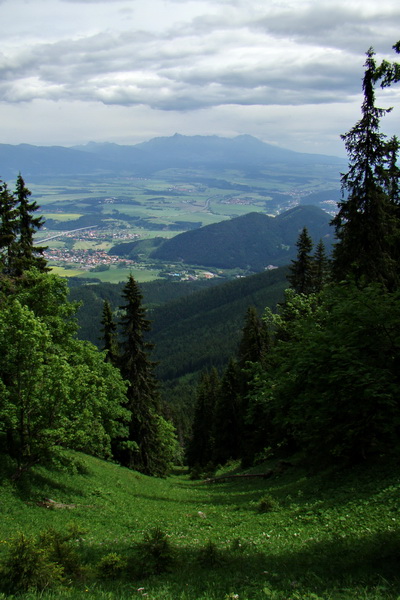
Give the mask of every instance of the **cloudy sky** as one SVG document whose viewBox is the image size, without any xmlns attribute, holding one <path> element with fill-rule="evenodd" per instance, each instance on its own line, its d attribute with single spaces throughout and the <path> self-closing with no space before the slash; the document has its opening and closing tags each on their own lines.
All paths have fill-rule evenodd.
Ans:
<svg viewBox="0 0 400 600">
<path fill-rule="evenodd" d="M 0 143 L 68 146 L 92 141 L 133 144 L 156 137 L 175 134 L 235 136 L 241 134 L 251 134 L 264 141 L 299 151 L 346 155 L 340 135 L 345 132 L 360 118 L 361 84 L 366 50 L 373 45 L 378 59 L 400 60 L 391 48 L 400 38 L 400 2 L 393 0 L 0 0 L 0 19 L 2 34 L 0 50 Z M 394 106 L 394 111 L 383 120 L 382 128 L 385 133 L 400 135 L 400 84 L 378 95 L 379 106 Z"/>
</svg>

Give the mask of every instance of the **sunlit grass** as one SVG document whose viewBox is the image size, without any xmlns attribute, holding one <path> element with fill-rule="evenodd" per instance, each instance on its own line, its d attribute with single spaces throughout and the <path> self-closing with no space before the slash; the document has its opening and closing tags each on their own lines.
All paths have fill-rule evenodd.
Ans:
<svg viewBox="0 0 400 600">
<path fill-rule="evenodd" d="M 61 212 L 53 213 L 49 213 L 45 212 L 44 211 L 43 216 L 45 220 L 50 219 L 57 221 L 64 222 L 75 220 L 83 216 L 83 213 L 59 213 Z"/>
<path fill-rule="evenodd" d="M 84 457 L 80 472 L 72 474 L 38 468 L 16 486 L 4 480 L 0 492 L 2 510 L 0 554 L 6 552 L 7 542 L 18 529 L 33 535 L 50 527 L 61 530 L 71 522 L 86 530 L 81 546 L 82 556 L 89 567 L 109 553 L 132 558 L 145 532 L 157 527 L 165 533 L 173 550 L 174 562 L 167 573 L 145 576 L 132 564 L 131 569 L 123 578 L 110 582 L 99 580 L 91 566 L 85 580 L 75 583 L 71 591 L 44 593 L 45 600 L 60 598 L 119 598 L 142 597 L 169 600 L 228 600 L 237 596 L 239 600 L 397 600 L 399 592 L 397 563 L 399 547 L 398 500 L 400 486 L 397 465 L 312 475 L 297 467 L 289 467 L 281 475 L 267 479 L 240 479 L 211 484 L 200 481 L 191 481 L 183 471 L 164 480 L 151 478 L 89 457 Z M 42 504 L 47 497 L 68 507 L 50 510 Z M 265 512 L 259 511 L 260 501 L 267 496 L 274 500 Z M 266 470 L 270 465 L 262 465 L 252 471 Z"/>
</svg>

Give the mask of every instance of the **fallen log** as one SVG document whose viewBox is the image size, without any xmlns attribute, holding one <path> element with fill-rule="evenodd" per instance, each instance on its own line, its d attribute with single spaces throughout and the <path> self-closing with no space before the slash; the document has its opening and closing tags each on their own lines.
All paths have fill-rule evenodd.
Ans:
<svg viewBox="0 0 400 600">
<path fill-rule="evenodd" d="M 243 474 L 223 475 L 212 478 L 208 478 L 204 480 L 204 483 L 213 483 L 229 479 L 246 478 L 263 478 L 265 479 L 270 477 L 277 472 L 273 470 L 268 471 L 263 473 L 249 474 Z"/>
</svg>

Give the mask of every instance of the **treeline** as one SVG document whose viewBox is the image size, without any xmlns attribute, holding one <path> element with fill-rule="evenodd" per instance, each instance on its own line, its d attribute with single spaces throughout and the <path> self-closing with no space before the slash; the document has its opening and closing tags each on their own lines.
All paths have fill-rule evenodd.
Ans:
<svg viewBox="0 0 400 600">
<path fill-rule="evenodd" d="M 248 312 L 239 350 L 220 377 L 215 370 L 204 373 L 198 387 L 193 432 L 187 451 L 188 462 L 194 473 L 206 472 L 231 458 L 240 458 L 245 466 L 270 456 L 281 457 L 296 454 L 315 466 L 336 461 L 355 461 L 400 452 L 400 208 L 398 155 L 399 143 L 396 137 L 389 139 L 380 132 L 380 120 L 387 111 L 375 106 L 375 89 L 378 82 L 385 87 L 399 80 L 400 65 L 385 62 L 377 66 L 372 48 L 367 54 L 363 84 L 364 99 L 361 118 L 349 132 L 342 136 L 349 156 L 349 170 L 342 178 L 343 197 L 333 223 L 337 240 L 329 262 L 320 243 L 314 251 L 306 228 L 299 237 L 297 258 L 291 264 L 289 278 L 290 287 L 276 313 L 266 310 L 261 320 L 252 308 Z M 400 42 L 394 47 L 399 53 Z"/>
<path fill-rule="evenodd" d="M 42 225 L 42 218 L 35 216 L 38 206 L 29 200 L 30 193 L 20 175 L 13 194 L 3 182 L 0 186 L 0 454 L 13 470 L 15 479 L 34 465 L 42 462 L 63 463 L 66 459 L 65 449 L 73 449 L 113 459 L 128 467 L 153 475 L 163 476 L 167 474 L 175 458 L 177 443 L 173 426 L 163 417 L 160 397 L 144 336 L 147 324 L 136 283 L 131 277 L 122 290 L 120 313 L 122 338 L 120 346 L 115 345 L 114 355 L 104 339 L 105 349 L 101 352 L 92 344 L 77 339 L 76 305 L 67 300 L 67 283 L 59 277 L 49 274 L 43 254 L 44 248 L 33 245 L 33 235 Z"/>
</svg>

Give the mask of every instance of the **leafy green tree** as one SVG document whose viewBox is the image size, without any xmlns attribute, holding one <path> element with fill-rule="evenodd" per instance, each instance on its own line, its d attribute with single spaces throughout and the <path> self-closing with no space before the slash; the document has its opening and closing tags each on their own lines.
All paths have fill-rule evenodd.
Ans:
<svg viewBox="0 0 400 600">
<path fill-rule="evenodd" d="M 42 256 L 47 247 L 34 246 L 34 234 L 44 225 L 44 220 L 42 216 L 34 216 L 39 207 L 35 201 L 30 201 L 31 192 L 26 188 L 25 183 L 20 173 L 17 179 L 15 195 L 18 214 L 18 226 L 19 238 L 17 244 L 17 250 L 14 262 L 14 275 L 20 275 L 26 270 L 33 267 L 44 273 L 48 270 L 46 259 Z"/>
<path fill-rule="evenodd" d="M 313 461 L 330 461 L 338 459 L 353 461 L 378 453 L 399 451 L 400 406 L 398 400 L 400 389 L 399 369 L 400 347 L 400 332 L 399 292 L 388 294 L 383 287 L 373 284 L 360 289 L 353 283 L 342 286 L 330 286 L 324 291 L 322 300 L 314 311 L 299 317 L 292 325 L 294 333 L 289 341 L 278 344 L 274 350 L 274 370 L 264 375 L 264 384 L 259 387 L 258 398 L 273 411 L 275 428 L 281 440 L 290 440 Z"/>
<path fill-rule="evenodd" d="M 119 364 L 122 376 L 128 382 L 127 401 L 126 406 L 131 413 L 128 441 L 121 444 L 115 449 L 115 456 L 124 466 L 152 475 L 166 475 L 170 466 L 170 456 L 164 451 L 169 443 L 171 447 L 175 447 L 176 437 L 160 414 L 160 397 L 158 385 L 154 373 L 154 363 L 150 360 L 149 355 L 152 346 L 146 339 L 146 334 L 150 329 L 150 322 L 146 317 L 145 310 L 142 304 L 142 294 L 135 280 L 131 274 L 121 294 L 126 303 L 120 307 L 122 311 L 121 325 L 122 343 Z"/>
<path fill-rule="evenodd" d="M 6 436 L 8 453 L 17 462 L 17 475 L 37 463 L 57 458 L 64 448 L 71 448 L 102 456 L 109 456 L 111 451 L 111 439 L 117 435 L 126 435 L 127 431 L 123 424 L 130 414 L 121 406 L 126 399 L 125 394 L 126 387 L 118 371 L 104 362 L 104 356 L 91 344 L 77 340 L 67 333 L 68 329 L 61 324 L 53 329 L 52 325 L 61 317 L 56 315 L 46 318 L 45 309 L 41 318 L 26 304 L 27 297 L 24 289 L 20 295 L 17 291 L 12 297 L 2 301 L 0 316 L 0 377 L 2 392 L 0 403 L 0 429 Z M 30 296 L 36 295 L 31 288 Z M 50 276 L 41 275 L 42 279 Z"/>
<path fill-rule="evenodd" d="M 296 260 L 292 260 L 292 263 L 290 267 L 290 274 L 288 278 L 292 288 L 298 293 L 307 294 L 313 292 L 313 274 L 314 276 L 313 259 L 311 254 L 313 247 L 313 243 L 306 227 L 304 227 L 300 234 L 296 244 L 298 250 Z"/>
<path fill-rule="evenodd" d="M 118 350 L 117 327 L 113 319 L 111 306 L 109 301 L 105 299 L 103 306 L 103 310 L 101 323 L 102 327 L 101 332 L 102 332 L 103 348 L 107 353 L 106 356 L 106 361 L 114 365 L 116 365 L 118 361 Z"/>
<path fill-rule="evenodd" d="M 350 131 L 343 136 L 350 161 L 349 171 L 342 176 L 343 199 L 339 204 L 339 210 L 332 222 L 335 227 L 337 242 L 334 247 L 333 260 L 333 274 L 336 282 L 351 276 L 359 282 L 380 281 L 393 290 L 398 284 L 398 257 L 399 219 L 387 187 L 388 180 L 386 170 L 389 150 L 385 135 L 380 132 L 380 118 L 392 109 L 376 108 L 374 87 L 377 75 L 377 69 L 374 58 L 374 53 L 371 48 L 367 53 L 363 83 L 364 100 L 362 106 L 362 117 Z M 393 144 L 390 161 L 393 165 Z M 392 190 L 394 182 L 392 170 L 391 185 Z"/>
</svg>

